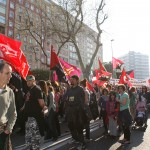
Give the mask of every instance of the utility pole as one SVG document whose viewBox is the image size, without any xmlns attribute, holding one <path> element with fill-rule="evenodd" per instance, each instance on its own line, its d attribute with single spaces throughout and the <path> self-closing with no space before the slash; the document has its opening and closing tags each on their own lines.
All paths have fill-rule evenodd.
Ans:
<svg viewBox="0 0 150 150">
<path fill-rule="evenodd" d="M 112 42 L 113 44 L 114 39 L 111 39 L 111 46 L 112 58 L 112 79 L 114 77 L 113 70 L 113 47 Z"/>
</svg>

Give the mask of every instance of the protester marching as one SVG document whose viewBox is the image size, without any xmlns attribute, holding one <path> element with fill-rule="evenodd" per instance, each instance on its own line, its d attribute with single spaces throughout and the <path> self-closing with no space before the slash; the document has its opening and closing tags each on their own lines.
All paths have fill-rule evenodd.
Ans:
<svg viewBox="0 0 150 150">
<path fill-rule="evenodd" d="M 112 73 L 108 72 L 103 65 L 100 59 L 98 60 L 99 68 L 95 68 L 95 75 L 90 82 L 89 79 L 81 77 L 82 71 L 78 68 L 70 64 L 57 56 L 53 47 L 51 47 L 50 70 L 53 71 L 53 77 L 49 80 L 37 80 L 35 75 L 29 75 L 29 65 L 23 53 L 20 48 L 20 42 L 8 38 L 4 36 L 0 35 L 3 42 L 9 44 L 10 48 L 6 47 L 0 48 L 1 53 L 0 58 L 4 61 L 0 62 L 0 141 L 0 150 L 7 150 L 12 148 L 10 141 L 10 137 L 12 132 L 18 129 L 25 136 L 25 150 L 39 150 L 44 141 L 50 139 L 55 143 L 61 135 L 61 129 L 59 119 L 62 117 L 67 124 L 72 137 L 71 142 L 74 143 L 78 143 L 77 149 L 87 149 L 86 143 L 91 141 L 90 126 L 90 121 L 99 119 L 103 122 L 104 136 L 111 139 L 118 138 L 118 141 L 123 145 L 130 144 L 132 135 L 131 128 L 143 127 L 146 131 L 148 114 L 148 105 L 150 102 L 150 92 L 147 86 L 141 86 L 141 88 L 137 88 L 133 86 L 124 68 L 120 67 L 124 62 L 113 57 L 113 69 L 120 69 L 122 73 L 121 73 L 118 84 L 111 84 L 110 79 L 112 77 Z M 123 134 L 124 136 L 123 140 L 119 140 L 119 137 Z M 85 136 L 83 133 L 85 128 Z"/>
</svg>

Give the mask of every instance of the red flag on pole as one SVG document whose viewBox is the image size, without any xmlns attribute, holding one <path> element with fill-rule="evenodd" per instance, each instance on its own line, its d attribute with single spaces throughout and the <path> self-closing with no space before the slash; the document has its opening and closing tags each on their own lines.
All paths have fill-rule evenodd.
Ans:
<svg viewBox="0 0 150 150">
<path fill-rule="evenodd" d="M 100 73 L 102 71 L 106 71 L 106 69 L 105 68 L 100 60 L 101 59 L 98 59 L 99 63 Z"/>
<path fill-rule="evenodd" d="M 59 60 L 63 68 L 65 74 L 68 79 L 72 76 L 75 75 L 77 75 L 79 77 L 81 74 L 81 70 L 75 66 L 70 64 L 62 59 L 60 57 Z"/>
<path fill-rule="evenodd" d="M 123 69 L 120 77 L 119 84 L 126 84 L 128 80 L 124 67 Z"/>
<path fill-rule="evenodd" d="M 56 73 L 56 71 L 54 71 L 53 74 L 53 79 L 54 81 L 58 81 L 58 77 Z"/>
<path fill-rule="evenodd" d="M 134 78 L 134 70 L 133 70 L 128 74 L 130 78 Z"/>
<path fill-rule="evenodd" d="M 119 84 L 127 84 L 130 88 L 132 85 L 132 84 L 129 80 L 129 79 L 124 68 L 123 69 L 120 77 Z"/>
<path fill-rule="evenodd" d="M 112 73 L 104 71 L 101 71 L 103 76 L 111 76 L 112 74 Z"/>
<path fill-rule="evenodd" d="M 119 68 L 120 70 L 121 65 L 125 63 L 121 60 L 119 59 L 117 59 L 113 57 L 113 63 L 112 61 L 113 65 L 113 69 L 118 69 Z"/>
<path fill-rule="evenodd" d="M 19 41 L 14 40 L 5 36 L 2 34 L 0 34 L 0 59 L 2 59 L 9 63 L 10 65 L 14 67 L 17 72 L 18 72 L 25 80 L 29 70 L 29 66 L 25 56 L 21 50 L 20 48 L 21 44 L 21 42 Z"/>
<path fill-rule="evenodd" d="M 101 73 L 99 69 L 95 69 L 96 78 L 99 79 L 101 77 Z"/>
<path fill-rule="evenodd" d="M 53 46 L 51 46 L 51 53 L 50 64 L 50 68 L 51 70 L 55 70 L 58 77 L 58 79 L 61 83 L 61 81 L 67 82 L 67 80 L 62 66 L 56 53 L 55 54 L 55 49 L 54 51 Z"/>
<path fill-rule="evenodd" d="M 86 84 L 86 86 L 89 91 L 93 91 L 94 92 L 95 91 L 93 87 L 88 81 L 87 79 Z"/>
</svg>

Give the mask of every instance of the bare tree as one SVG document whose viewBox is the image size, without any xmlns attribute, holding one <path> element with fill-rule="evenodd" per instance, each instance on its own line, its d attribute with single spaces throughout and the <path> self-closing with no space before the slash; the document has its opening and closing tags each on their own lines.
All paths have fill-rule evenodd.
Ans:
<svg viewBox="0 0 150 150">
<path fill-rule="evenodd" d="M 40 11 L 39 12 L 37 16 L 39 18 L 38 21 L 33 17 L 31 17 L 30 9 L 26 8 L 25 10 L 26 14 L 24 20 L 28 22 L 22 22 L 21 28 L 17 29 L 18 33 L 30 35 L 33 38 L 40 48 L 45 57 L 45 62 L 41 62 L 46 65 L 47 66 L 49 66 L 48 59 L 49 55 L 48 57 L 46 50 L 47 46 L 46 46 L 48 38 L 49 39 L 53 39 L 58 46 L 58 55 L 66 43 L 71 43 L 74 45 L 79 62 L 84 77 L 89 77 L 90 71 L 93 64 L 95 58 L 99 50 L 102 45 L 101 40 L 101 35 L 102 33 L 101 26 L 107 18 L 107 16 L 103 11 L 105 5 L 104 0 L 102 0 L 99 4 L 97 9 L 95 18 L 93 18 L 95 21 L 97 32 L 93 31 L 95 30 L 90 30 L 87 32 L 86 28 L 89 28 L 83 23 L 84 17 L 84 13 L 83 9 L 84 1 L 82 0 L 56 0 L 59 5 L 55 3 L 51 2 L 49 6 L 43 3 L 43 4 L 37 0 L 36 3 L 36 9 Z M 95 44 L 95 50 L 93 50 L 93 53 L 88 64 L 85 65 L 84 62 L 83 58 L 81 54 L 81 51 L 77 37 L 82 34 L 85 34 L 93 40 Z M 47 8 L 49 7 L 52 11 L 48 12 Z M 36 51 L 34 51 L 35 53 L 36 55 Z"/>
</svg>

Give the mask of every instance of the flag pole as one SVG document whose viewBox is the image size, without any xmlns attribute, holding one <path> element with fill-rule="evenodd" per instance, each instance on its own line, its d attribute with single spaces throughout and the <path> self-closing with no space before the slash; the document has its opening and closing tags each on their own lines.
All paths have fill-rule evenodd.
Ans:
<svg viewBox="0 0 150 150">
<path fill-rule="evenodd" d="M 111 39 L 111 46 L 112 58 L 112 79 L 114 77 L 113 70 L 113 48 L 112 44 L 114 40 L 115 39 Z"/>
</svg>

